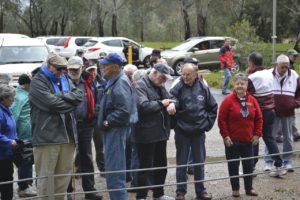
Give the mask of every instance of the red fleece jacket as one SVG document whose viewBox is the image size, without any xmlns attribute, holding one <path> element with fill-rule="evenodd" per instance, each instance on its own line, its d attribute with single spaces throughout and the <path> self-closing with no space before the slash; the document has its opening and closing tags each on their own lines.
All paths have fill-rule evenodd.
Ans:
<svg viewBox="0 0 300 200">
<path fill-rule="evenodd" d="M 225 98 L 221 104 L 219 109 L 218 124 L 220 130 L 220 134 L 221 134 L 223 138 L 229 136 L 232 141 L 250 142 L 253 136 L 256 135 L 260 137 L 262 136 L 262 123 L 263 123 L 261 110 L 255 98 L 248 94 L 247 93 L 246 98 L 247 106 L 249 113 L 248 117 L 244 118 L 240 112 L 242 108 L 239 97 L 237 96 L 236 92 L 234 92 Z"/>
</svg>

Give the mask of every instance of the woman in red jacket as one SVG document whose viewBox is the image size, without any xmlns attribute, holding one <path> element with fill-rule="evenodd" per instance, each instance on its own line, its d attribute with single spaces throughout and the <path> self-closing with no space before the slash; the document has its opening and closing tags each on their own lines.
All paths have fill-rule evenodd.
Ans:
<svg viewBox="0 0 300 200">
<path fill-rule="evenodd" d="M 239 73 L 234 78 L 234 90 L 231 95 L 227 96 L 222 103 L 219 110 L 218 125 L 225 144 L 225 152 L 227 160 L 251 157 L 253 156 L 252 145 L 258 144 L 259 139 L 262 135 L 262 114 L 256 99 L 247 93 L 248 78 L 245 74 Z M 252 175 L 244 177 L 246 195 L 254 196 L 258 195 L 252 187 Z M 230 162 L 229 160 L 228 164 L 229 176 L 237 176 L 239 173 L 239 167 L 240 161 L 236 161 Z M 232 193 L 232 197 L 239 197 L 240 195 L 239 191 L 240 187 L 239 182 L 239 178 L 231 178 L 230 180 L 233 192 Z M 242 161 L 244 175 L 251 174 L 253 171 L 253 159 L 252 159 Z"/>
</svg>

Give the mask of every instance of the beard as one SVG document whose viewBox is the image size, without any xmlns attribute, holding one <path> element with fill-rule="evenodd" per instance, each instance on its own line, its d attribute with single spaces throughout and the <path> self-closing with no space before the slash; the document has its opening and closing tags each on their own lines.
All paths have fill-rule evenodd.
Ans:
<svg viewBox="0 0 300 200">
<path fill-rule="evenodd" d="M 80 79 L 81 73 L 70 73 L 69 71 L 68 76 L 71 78 L 69 79 L 76 80 Z"/>
</svg>

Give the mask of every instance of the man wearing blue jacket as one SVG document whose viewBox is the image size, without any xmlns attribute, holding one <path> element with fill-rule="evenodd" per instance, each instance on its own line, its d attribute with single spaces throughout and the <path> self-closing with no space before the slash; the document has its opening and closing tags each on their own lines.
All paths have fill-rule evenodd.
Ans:
<svg viewBox="0 0 300 200">
<path fill-rule="evenodd" d="M 125 151 L 126 137 L 130 130 L 131 120 L 130 118 L 132 110 L 133 94 L 130 81 L 129 80 L 122 70 L 123 59 L 116 53 L 111 53 L 105 58 L 100 60 L 100 64 L 103 64 L 102 73 L 107 82 L 104 93 L 100 103 L 100 110 L 98 116 L 97 123 L 100 128 L 104 129 L 104 133 L 105 171 L 113 171 L 126 170 L 126 160 Z M 128 195 L 125 187 L 126 173 L 111 173 L 106 175 L 107 189 L 122 189 L 124 190 L 109 192 L 110 200 L 128 200 Z"/>
<path fill-rule="evenodd" d="M 197 72 L 198 71 L 198 67 L 190 63 L 183 64 L 181 80 L 171 89 L 170 93 L 176 101 L 175 105 L 171 104 L 168 108 L 168 112 L 172 113 L 176 112 L 175 138 L 176 152 L 176 161 L 177 165 L 186 165 L 188 161 L 188 156 L 191 148 L 191 151 L 194 163 L 204 163 L 206 158 L 205 141 L 205 132 L 207 132 L 213 127 L 217 114 L 217 110 L 218 106 L 208 87 L 203 82 L 199 80 Z M 207 200 L 213 198 L 207 192 L 202 181 L 195 184 L 196 199 Z M 204 180 L 204 165 L 194 166 L 194 177 L 195 181 L 200 181 Z M 176 178 L 178 183 L 185 182 L 187 181 L 186 172 L 186 167 L 181 167 L 176 169 Z M 186 184 L 177 185 L 176 195 L 177 194 L 176 200 L 184 200 L 187 192 L 187 188 Z"/>
</svg>

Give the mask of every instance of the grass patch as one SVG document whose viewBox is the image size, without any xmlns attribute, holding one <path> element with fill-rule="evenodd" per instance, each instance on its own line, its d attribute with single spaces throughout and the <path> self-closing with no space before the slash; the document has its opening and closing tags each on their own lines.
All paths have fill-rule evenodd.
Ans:
<svg viewBox="0 0 300 200">
<path fill-rule="evenodd" d="M 288 192 L 288 190 L 284 188 L 278 188 L 274 190 L 274 192 L 283 193 Z"/>
<path fill-rule="evenodd" d="M 220 71 L 214 71 L 210 73 L 204 74 L 203 75 L 209 86 L 209 87 L 221 89 L 223 85 L 224 79 L 224 74 L 223 70 L 218 70 Z M 229 87 L 231 90 L 233 87 L 233 82 L 234 81 L 230 80 L 228 88 Z M 232 74 L 232 78 L 234 76 L 233 72 Z"/>
</svg>

